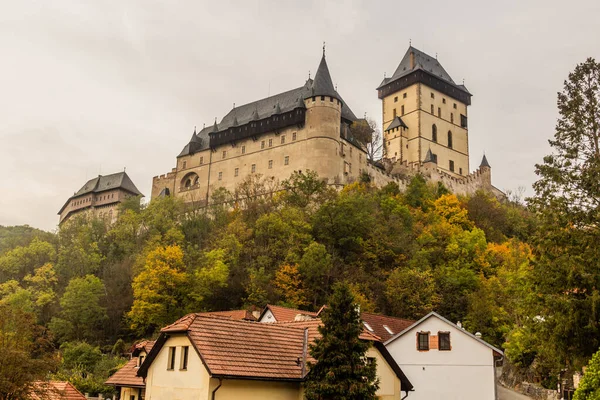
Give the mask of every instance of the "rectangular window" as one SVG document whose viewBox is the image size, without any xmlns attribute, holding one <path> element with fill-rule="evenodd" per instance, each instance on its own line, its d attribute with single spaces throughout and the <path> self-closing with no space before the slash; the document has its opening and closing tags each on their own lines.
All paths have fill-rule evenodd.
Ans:
<svg viewBox="0 0 600 400">
<path fill-rule="evenodd" d="M 246 153 L 246 148 L 244 144 L 241 148 L 241 153 L 244 154 Z"/>
<path fill-rule="evenodd" d="M 315 102 L 316 101 L 316 97 L 314 95 L 312 98 L 312 102 Z"/>
<path fill-rule="evenodd" d="M 431 98 L 434 99 L 435 97 L 434 93 L 432 91 L 431 93 Z"/>
<path fill-rule="evenodd" d="M 449 167 L 450 171 L 454 172 L 454 162 L 453 160 L 449 160 Z"/>
<path fill-rule="evenodd" d="M 451 115 L 451 123 L 454 123 L 454 116 L 452 112 Z"/>
<path fill-rule="evenodd" d="M 443 104 L 446 104 L 446 100 L 447 99 L 443 98 Z"/>
<path fill-rule="evenodd" d="M 297 138 L 297 133 L 295 132 L 294 131 L 292 135 L 292 139 L 294 142 Z"/>
<path fill-rule="evenodd" d="M 407 98 L 407 93 L 403 93 L 403 98 Z"/>
<path fill-rule="evenodd" d="M 455 102 L 453 105 L 454 110 L 455 109 L 457 109 L 457 105 Z"/>
<path fill-rule="evenodd" d="M 234 176 L 237 177 L 239 174 L 239 168 L 235 168 L 234 172 Z"/>
<path fill-rule="evenodd" d="M 462 175 L 463 174 L 462 169 L 463 168 L 459 168 L 459 174 Z"/>
<path fill-rule="evenodd" d="M 261 141 L 261 149 L 264 149 L 265 147 L 265 141 L 263 141 L 265 140 Z"/>
<path fill-rule="evenodd" d="M 432 156 L 433 162 L 437 164 L 438 160 L 438 158 L 437 154 L 433 154 L 432 152 Z"/>
<path fill-rule="evenodd" d="M 251 168 L 251 172 L 254 173 L 256 172 L 256 164 L 252 164 Z"/>
<path fill-rule="evenodd" d="M 431 108 L 431 114 L 434 114 L 434 106 L 432 103 Z"/>
<path fill-rule="evenodd" d="M 188 362 L 188 360 L 189 346 L 182 346 L 182 351 L 180 365 L 180 370 L 187 370 Z"/>
<path fill-rule="evenodd" d="M 438 107 L 438 117 L 442 118 L 441 117 L 441 109 L 442 108 Z"/>
<path fill-rule="evenodd" d="M 175 361 L 176 351 L 176 347 L 169 347 L 168 352 L 169 350 L 168 357 L 168 361 L 167 370 L 174 370 Z"/>
<path fill-rule="evenodd" d="M 136 400 L 135 397 L 135 395 L 130 395 L 130 400 Z"/>
<path fill-rule="evenodd" d="M 200 165 L 203 165 L 203 156 L 201 156 L 200 159 Z"/>
<path fill-rule="evenodd" d="M 289 165 L 289 156 L 285 156 L 284 159 L 284 165 Z"/>
<path fill-rule="evenodd" d="M 272 147 L 273 143 L 273 139 L 269 139 L 269 147 Z"/>
<path fill-rule="evenodd" d="M 394 102 L 397 102 L 398 101 L 398 97 L 397 96 L 394 98 Z"/>
<path fill-rule="evenodd" d="M 285 144 L 285 135 L 282 135 L 280 141 L 281 144 Z"/>
<path fill-rule="evenodd" d="M 219 172 L 218 175 L 218 180 L 221 181 L 222 179 L 222 172 Z"/>
<path fill-rule="evenodd" d="M 273 165 L 273 160 L 269 160 L 268 163 L 268 168 L 271 169 L 272 169 Z"/>
<path fill-rule="evenodd" d="M 225 159 L 227 155 L 227 151 L 223 151 L 222 154 L 222 158 Z"/>
<path fill-rule="evenodd" d="M 330 97 L 330 102 L 333 102 L 334 101 L 333 97 Z"/>
<path fill-rule="evenodd" d="M 325 96 L 321 96 L 321 101 L 324 101 L 325 100 Z"/>
<path fill-rule="evenodd" d="M 461 127 L 463 128 L 467 128 L 468 125 L 467 116 L 461 114 Z"/>
<path fill-rule="evenodd" d="M 396 118 L 397 114 L 397 111 L 394 107 L 393 112 L 393 118 Z"/>
<path fill-rule="evenodd" d="M 450 336 L 450 332 L 438 332 L 438 349 L 441 351 L 450 351 L 451 349 Z"/>
<path fill-rule="evenodd" d="M 183 161 L 182 166 L 183 169 L 186 169 L 187 162 L 185 161 Z"/>
<path fill-rule="evenodd" d="M 405 113 L 404 109 L 404 105 L 402 105 L 401 108 L 401 115 L 404 115 Z"/>
<path fill-rule="evenodd" d="M 420 351 L 428 351 L 429 349 L 429 333 L 427 332 L 421 332 L 417 333 L 417 349 Z"/>
</svg>

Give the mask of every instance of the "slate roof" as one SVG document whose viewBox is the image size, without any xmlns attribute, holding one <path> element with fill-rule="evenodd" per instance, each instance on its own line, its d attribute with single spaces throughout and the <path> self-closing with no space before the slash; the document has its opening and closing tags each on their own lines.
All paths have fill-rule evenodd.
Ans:
<svg viewBox="0 0 600 400">
<path fill-rule="evenodd" d="M 406 125 L 398 115 L 397 117 L 395 117 L 385 130 L 386 132 L 392 129 L 399 127 L 408 128 Z"/>
<path fill-rule="evenodd" d="M 342 103 L 342 118 L 352 122 L 358 119 L 335 89 L 326 61 L 323 55 L 314 79 L 309 79 L 300 87 L 233 108 L 218 123 L 204 128 L 198 133 L 193 135 L 190 141 L 183 149 L 178 157 L 192 154 L 209 148 L 209 133 L 213 132 L 217 126 L 217 131 L 222 131 L 234 126 L 244 125 L 254 120 L 267 118 L 275 114 L 288 112 L 300 107 L 305 107 L 304 100 L 316 96 L 332 96 L 338 98 Z"/>
<path fill-rule="evenodd" d="M 441 79 L 470 94 L 470 93 L 465 86 L 456 84 L 451 77 L 438 61 L 436 57 L 433 57 L 419 50 L 414 47 L 410 46 L 392 76 L 383 80 L 379 86 L 378 89 L 411 73 L 416 70 L 423 70 Z M 414 52 L 415 62 L 414 68 L 411 68 L 410 61 L 410 53 Z"/>
<path fill-rule="evenodd" d="M 74 387 L 71 383 L 63 381 L 57 381 L 41 382 L 34 382 L 35 389 L 35 393 L 33 393 L 28 397 L 32 400 L 86 400 L 86 397 Z"/>
<path fill-rule="evenodd" d="M 480 164 L 480 167 L 486 167 L 491 168 L 491 167 L 484 153 L 482 160 Z"/>
<path fill-rule="evenodd" d="M 433 155 L 431 151 L 431 149 L 428 149 L 426 156 L 423 162 L 423 163 L 434 162 L 435 162 Z"/>
<path fill-rule="evenodd" d="M 361 312 L 361 318 L 364 324 L 365 322 L 373 329 L 372 333 L 379 337 L 382 341 L 386 341 L 394 335 L 402 331 L 415 322 L 411 320 L 387 316 L 373 313 Z M 387 326 L 391 333 L 385 328 Z"/>
<path fill-rule="evenodd" d="M 128 191 L 135 195 L 143 195 L 136 187 L 125 171 L 108 175 L 99 175 L 99 176 L 88 181 L 73 197 L 78 197 L 85 194 L 92 193 L 98 193 L 118 188 Z"/>
</svg>

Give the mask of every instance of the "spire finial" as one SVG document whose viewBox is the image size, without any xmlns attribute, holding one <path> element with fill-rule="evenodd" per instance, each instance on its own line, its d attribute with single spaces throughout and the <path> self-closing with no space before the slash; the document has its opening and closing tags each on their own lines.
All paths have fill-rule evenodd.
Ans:
<svg viewBox="0 0 600 400">
<path fill-rule="evenodd" d="M 308 78 L 310 81 L 311 77 L 311 72 L 309 69 L 308 74 Z"/>
<path fill-rule="evenodd" d="M 326 43 L 324 40 L 323 45 L 323 57 L 325 57 Z"/>
<path fill-rule="evenodd" d="M 194 126 L 194 134 L 196 134 L 196 126 Z"/>
<path fill-rule="evenodd" d="M 384 72 L 384 80 L 386 77 L 386 72 Z"/>
<path fill-rule="evenodd" d="M 203 129 L 205 129 L 205 123 L 203 123 Z"/>
<path fill-rule="evenodd" d="M 412 40 L 413 39 L 409 38 L 409 46 L 412 46 Z"/>
<path fill-rule="evenodd" d="M 463 87 L 465 83 L 465 81 L 464 77 L 462 81 Z"/>
<path fill-rule="evenodd" d="M 335 90 L 337 93 L 337 82 L 335 85 Z"/>
<path fill-rule="evenodd" d="M 233 109 L 235 109 L 235 101 L 233 104 Z"/>
<path fill-rule="evenodd" d="M 367 117 L 367 113 L 365 110 L 364 114 L 364 118 L 366 121 Z"/>
<path fill-rule="evenodd" d="M 438 58 L 438 53 L 436 51 L 436 61 Z"/>
</svg>

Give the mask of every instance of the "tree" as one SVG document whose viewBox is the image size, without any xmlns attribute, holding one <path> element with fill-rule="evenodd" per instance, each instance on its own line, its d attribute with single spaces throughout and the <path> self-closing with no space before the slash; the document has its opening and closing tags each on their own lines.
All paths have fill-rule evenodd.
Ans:
<svg viewBox="0 0 600 400">
<path fill-rule="evenodd" d="M 50 323 L 50 328 L 55 335 L 63 340 L 98 340 L 101 336 L 102 324 L 107 318 L 106 309 L 102 304 L 105 294 L 105 289 L 104 285 L 100 279 L 92 275 L 86 275 L 85 277 L 72 279 L 69 283 L 63 295 L 60 300 L 61 311 L 58 317 L 54 317 Z"/>
<path fill-rule="evenodd" d="M 543 164 L 536 164 L 536 173 L 540 179 L 534 183 L 535 196 L 529 199 L 529 205 L 539 219 L 540 226 L 534 238 L 535 259 L 533 277 L 539 300 L 532 309 L 533 317 L 538 315 L 543 323 L 537 324 L 534 333 L 538 339 L 539 351 L 544 353 L 554 375 L 562 368 L 580 368 L 600 346 L 600 254 L 598 250 L 600 239 L 600 104 L 600 64 L 591 58 L 576 66 L 564 84 L 564 89 L 558 96 L 559 119 L 555 131 L 554 139 L 549 141 L 554 153 L 544 157 Z"/>
<path fill-rule="evenodd" d="M 434 277 L 430 271 L 422 271 L 414 269 L 400 267 L 393 271 L 387 281 L 386 286 L 386 295 L 389 305 L 389 312 L 393 315 L 404 318 L 415 319 L 419 319 L 429 312 L 434 310 L 439 303 L 440 299 L 436 291 L 436 286 Z"/>
<path fill-rule="evenodd" d="M 45 378 L 48 373 L 54 369 L 55 365 L 51 344 L 46 330 L 42 327 L 35 324 L 35 315 L 9 305 L 0 303 L 0 399 L 13 400 L 30 399 L 30 394 L 36 390 L 34 382 Z"/>
<path fill-rule="evenodd" d="M 308 207 L 309 205 L 320 202 L 327 191 L 327 183 L 323 180 L 319 178 L 317 173 L 308 169 L 306 172 L 298 171 L 294 171 L 290 177 L 282 182 L 282 187 L 285 191 L 282 196 L 284 202 L 289 205 L 303 209 Z"/>
<path fill-rule="evenodd" d="M 380 130 L 377 127 L 377 123 L 371 118 L 356 120 L 351 126 L 350 130 L 352 138 L 366 151 L 368 161 L 374 161 L 383 157 L 382 151 L 384 147 L 383 144 L 383 137 Z"/>
<path fill-rule="evenodd" d="M 54 262 L 56 258 L 56 251 L 53 245 L 35 238 L 26 246 L 17 247 L 0 256 L 0 283 L 10 279 L 22 279 L 25 275 L 30 274 L 37 268 L 49 262 Z"/>
<path fill-rule="evenodd" d="M 322 324 L 318 329 L 321 337 L 316 339 L 310 346 L 310 353 L 317 363 L 309 363 L 309 371 L 305 387 L 305 395 L 308 400 L 325 400 L 334 399 L 357 400 L 367 400 L 376 398 L 375 394 L 379 386 L 379 382 L 376 376 L 376 363 L 366 359 L 366 353 L 371 344 L 360 339 L 363 328 L 359 313 L 350 290 L 347 284 L 338 283 L 335 287 L 327 308 L 322 313 Z"/>
<path fill-rule="evenodd" d="M 201 304 L 208 298 L 210 298 L 218 288 L 223 288 L 227 286 L 227 280 L 229 276 L 229 267 L 226 261 L 226 252 L 222 249 L 217 249 L 204 253 L 201 266 L 195 271 L 193 280 L 194 282 L 190 295 L 194 299 Z"/>
<path fill-rule="evenodd" d="M 588 364 L 585 372 L 574 395 L 573 400 L 600 400 L 600 349 L 592 357 Z"/>
<path fill-rule="evenodd" d="M 278 294 L 284 299 L 284 305 L 294 308 L 303 308 L 309 304 L 307 300 L 306 292 L 303 288 L 303 284 L 302 279 L 299 273 L 297 265 L 284 264 L 276 271 L 274 285 Z"/>
<path fill-rule="evenodd" d="M 143 270 L 133 281 L 134 303 L 127 315 L 131 329 L 142 335 L 148 334 L 181 316 L 184 312 L 184 301 L 189 289 L 186 284 L 188 283 L 188 277 L 185 271 L 183 261 L 183 252 L 178 245 L 164 247 L 159 246 L 148 254 Z"/>
</svg>

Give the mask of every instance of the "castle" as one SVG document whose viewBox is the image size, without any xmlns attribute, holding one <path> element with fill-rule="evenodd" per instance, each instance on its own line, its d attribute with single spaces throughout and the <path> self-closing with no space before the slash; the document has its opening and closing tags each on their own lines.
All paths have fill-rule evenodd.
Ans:
<svg viewBox="0 0 600 400">
<path fill-rule="evenodd" d="M 457 85 L 437 60 L 410 46 L 393 75 L 383 80 L 377 89 L 382 103 L 383 159 L 376 163 L 370 161 L 363 146 L 353 138 L 352 127 L 359 120 L 334 86 L 326 60 L 324 51 L 314 79 L 309 79 L 300 87 L 234 108 L 219 122 L 193 133 L 191 138 L 177 157 L 176 165 L 171 172 L 153 178 L 151 198 L 163 195 L 177 196 L 189 203 L 206 205 L 215 189 L 224 188 L 231 191 L 250 174 L 260 174 L 280 181 L 288 178 L 293 171 L 313 170 L 330 185 L 344 185 L 355 181 L 366 173 L 377 186 L 395 182 L 404 189 L 414 174 L 422 174 L 432 182 L 441 182 L 456 194 L 469 194 L 481 189 L 502 197 L 503 193 L 491 185 L 491 168 L 485 157 L 477 170 L 470 174 L 469 161 L 467 109 L 471 102 L 471 95 L 464 85 Z"/>
</svg>

